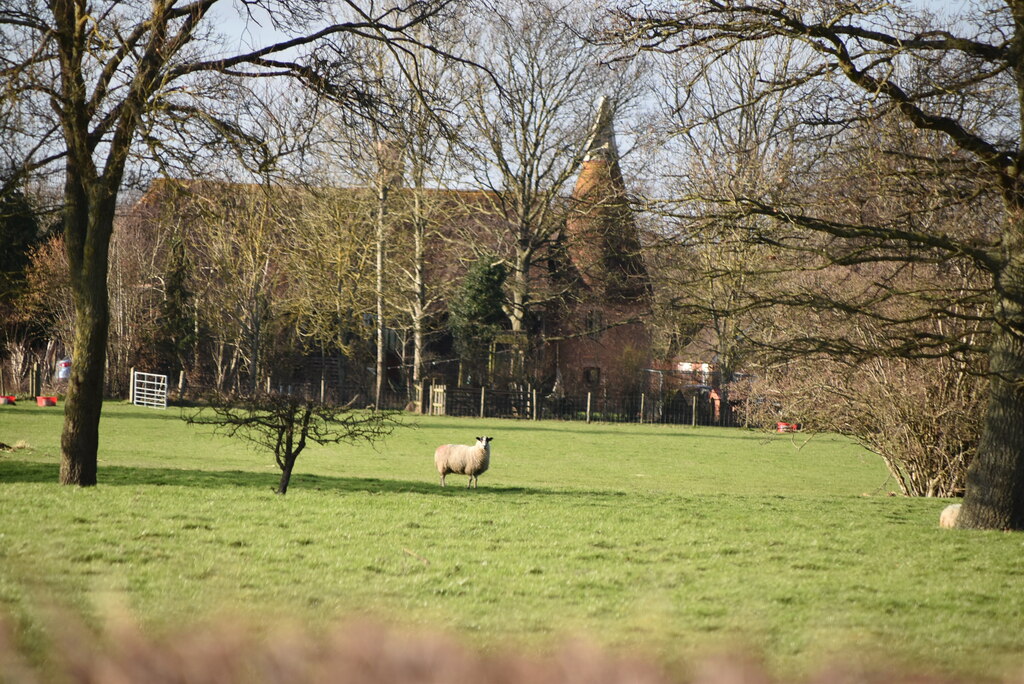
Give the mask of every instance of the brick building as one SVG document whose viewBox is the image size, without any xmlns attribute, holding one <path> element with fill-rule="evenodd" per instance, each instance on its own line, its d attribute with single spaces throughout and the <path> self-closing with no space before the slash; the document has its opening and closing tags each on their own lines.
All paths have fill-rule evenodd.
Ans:
<svg viewBox="0 0 1024 684">
<path fill-rule="evenodd" d="M 608 99 L 602 99 L 587 146 L 584 160 L 572 195 L 565 230 L 567 253 L 576 282 L 564 302 L 564 315 L 556 327 L 557 333 L 553 348 L 558 380 L 556 390 L 573 393 L 603 389 L 620 393 L 636 389 L 643 378 L 643 370 L 651 365 L 651 337 L 644 323 L 651 311 L 651 287 L 641 251 L 641 246 L 620 166 L 613 125 L 613 109 Z"/>
<path fill-rule="evenodd" d="M 601 101 L 574 190 L 565 201 L 565 223 L 549 250 L 537 263 L 548 265 L 532 274 L 538 291 L 563 293 L 539 311 L 530 333 L 530 346 L 508 335 L 499 338 L 492 353 L 490 385 L 505 389 L 512 374 L 501 374 L 502 351 L 521 353 L 531 368 L 519 376 L 546 395 L 576 394 L 597 391 L 618 394 L 638 389 L 651 365 L 651 338 L 644 323 L 651 308 L 651 288 L 636 225 L 628 201 L 615 141 L 612 103 Z M 259 202 L 275 206 L 274 216 L 293 215 L 304 200 L 301 191 L 284 188 L 267 189 L 212 181 L 156 181 L 123 223 L 152 236 L 171 230 L 200 233 L 215 222 L 246 222 Z M 467 243 L 476 242 L 476 252 L 489 241 L 494 241 L 493 252 L 500 253 L 505 220 L 495 197 L 489 192 L 435 189 L 425 191 L 444 239 L 429 248 L 425 277 L 435 285 L 458 283 L 474 253 Z M 445 312 L 442 305 L 435 318 L 436 332 L 429 341 L 427 378 L 456 387 L 463 375 L 444 327 Z M 367 370 L 367 362 L 336 356 L 337 364 L 321 350 L 308 354 L 310 364 L 291 364 L 300 369 L 281 382 L 303 382 L 302 372 L 324 378 L 323 364 L 351 367 L 336 374 L 339 382 L 348 383 Z M 338 219 L 353 222 L 364 221 L 373 196 L 366 187 L 324 191 L 339 203 Z M 407 354 L 399 335 L 388 335 L 388 380 L 394 389 L 409 384 L 404 372 Z M 393 202 L 407 202 L 412 190 L 394 183 Z M 284 377 L 286 366 L 279 364 L 272 371 Z"/>
</svg>

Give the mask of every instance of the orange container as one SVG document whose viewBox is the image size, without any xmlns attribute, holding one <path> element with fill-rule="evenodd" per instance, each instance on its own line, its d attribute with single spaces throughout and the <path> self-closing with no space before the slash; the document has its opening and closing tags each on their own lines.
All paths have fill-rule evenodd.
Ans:
<svg viewBox="0 0 1024 684">
<path fill-rule="evenodd" d="M 50 406 L 56 406 L 57 402 L 57 396 L 36 396 L 37 405 L 41 407 Z"/>
</svg>

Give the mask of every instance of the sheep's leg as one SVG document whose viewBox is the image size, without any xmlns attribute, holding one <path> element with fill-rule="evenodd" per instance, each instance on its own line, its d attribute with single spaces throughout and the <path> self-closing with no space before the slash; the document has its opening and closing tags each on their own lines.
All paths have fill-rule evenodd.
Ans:
<svg viewBox="0 0 1024 684">
<path fill-rule="evenodd" d="M 440 477 L 440 485 L 445 488 L 445 480 L 446 474 L 442 473 Z"/>
</svg>

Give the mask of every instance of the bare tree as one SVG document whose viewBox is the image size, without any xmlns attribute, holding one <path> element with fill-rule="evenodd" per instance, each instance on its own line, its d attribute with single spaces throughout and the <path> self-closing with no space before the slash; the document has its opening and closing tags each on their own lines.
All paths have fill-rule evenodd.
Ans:
<svg viewBox="0 0 1024 684">
<path fill-rule="evenodd" d="M 164 290 L 163 269 L 167 256 L 166 235 L 148 231 L 141 225 L 117 220 L 111 239 L 108 293 L 111 314 L 107 348 L 106 388 L 113 393 L 120 394 L 127 389 L 131 367 L 144 368 L 156 360 L 151 350 L 160 317 L 159 304 Z M 65 292 L 68 297 L 68 308 L 72 310 L 70 292 Z M 69 345 L 65 351 L 72 351 Z"/>
<path fill-rule="evenodd" d="M 373 83 L 382 107 L 357 127 L 338 124 L 335 112 L 325 112 L 326 126 L 335 132 L 326 148 L 335 160 L 334 166 L 374 197 L 371 220 L 376 299 L 372 308 L 376 331 L 376 399 L 379 403 L 388 375 L 387 352 L 404 353 L 404 343 L 399 350 L 388 342 L 405 330 L 412 335 L 412 383 L 420 382 L 428 322 L 441 296 L 430 286 L 426 271 L 427 252 L 433 249 L 452 203 L 445 189 L 437 192 L 451 166 L 453 126 L 451 112 L 456 95 L 453 75 L 457 68 L 473 68 L 462 61 L 446 59 L 422 46 L 428 43 L 454 53 L 456 47 L 451 35 L 455 20 L 418 28 L 420 47 L 403 51 L 384 44 L 361 46 L 364 80 Z"/>
<path fill-rule="evenodd" d="M 33 249 L 26 273 L 26 285 L 17 303 L 17 308 L 21 316 L 32 322 L 34 326 L 47 340 L 47 347 L 56 346 L 62 349 L 68 349 L 74 335 L 74 321 L 68 265 L 62 236 L 53 236 Z M 23 373 L 27 372 L 28 358 L 21 364 Z"/>
<path fill-rule="evenodd" d="M 288 276 L 283 254 L 290 239 L 285 238 L 282 228 L 292 228 L 289 218 L 298 202 L 288 191 L 275 191 L 264 186 L 231 184 L 223 186 L 199 183 L 173 192 L 186 192 L 189 200 L 183 204 L 170 204 L 177 212 L 191 206 L 187 243 L 196 265 L 192 278 L 199 323 L 212 339 L 216 386 L 223 391 L 255 392 L 273 364 L 275 339 L 286 332 L 285 307 Z"/>
<path fill-rule="evenodd" d="M 783 89 L 814 87 L 821 93 L 793 124 L 805 131 L 810 171 L 803 196 L 738 193 L 714 198 L 720 218 L 768 219 L 750 224 L 747 238 L 846 266 L 882 264 L 875 286 L 830 302 L 805 292 L 776 298 L 776 305 L 794 304 L 847 316 L 874 313 L 880 321 L 895 311 L 874 305 L 897 296 L 886 284 L 894 271 L 913 269 L 916 265 L 967 262 L 989 276 L 990 314 L 944 334 L 916 329 L 904 315 L 894 316 L 887 336 L 866 345 L 848 336 L 795 341 L 790 350 L 811 349 L 847 355 L 956 356 L 986 341 L 990 398 L 977 455 L 969 470 L 961 527 L 1024 529 L 1024 398 L 1020 390 L 1024 367 L 1024 265 L 1024 198 L 1019 171 L 1023 158 L 1021 118 L 1024 70 L 1019 49 L 1024 2 L 1009 0 L 1003 5 L 977 5 L 937 22 L 923 10 L 888 4 L 831 4 L 804 11 L 803 6 L 768 0 L 732 3 L 697 2 L 678 7 L 635 4 L 617 13 L 613 31 L 634 48 L 681 52 L 701 69 L 746 43 L 782 39 L 810 60 L 803 71 L 784 81 L 763 78 L 753 100 Z M 871 135 L 867 122 L 885 117 L 902 123 L 900 143 L 912 141 L 913 146 L 879 148 L 904 164 L 896 178 L 917 205 L 904 212 L 877 211 L 862 187 L 829 183 L 849 155 Z M 900 294 L 919 297 L 912 319 L 952 317 L 959 311 L 956 292 L 927 292 L 909 280 Z M 954 210 L 982 221 L 957 225 L 927 219 Z M 1002 217 L 983 222 L 994 199 L 1003 205 Z"/>
<path fill-rule="evenodd" d="M 657 62 L 657 90 L 666 119 L 655 130 L 663 144 L 664 167 L 677 170 L 660 181 L 669 196 L 689 198 L 684 211 L 691 216 L 708 216 L 707 220 L 691 221 L 669 216 L 670 230 L 660 228 L 649 250 L 658 268 L 659 316 L 704 343 L 703 360 L 715 363 L 715 383 L 726 415 L 730 410 L 730 387 L 744 362 L 750 360 L 754 347 L 745 331 L 753 322 L 746 312 L 752 292 L 763 292 L 772 280 L 765 267 L 774 257 L 771 248 L 744 240 L 758 217 L 716 219 L 718 211 L 701 200 L 725 193 L 738 196 L 779 194 L 801 171 L 796 159 L 799 142 L 794 136 L 793 119 L 807 93 L 783 89 L 767 94 L 758 93 L 762 79 L 783 83 L 805 66 L 785 43 L 742 44 L 702 72 L 707 78 L 695 80 L 695 69 L 682 54 Z M 654 202 L 648 208 L 657 214 L 664 205 Z"/>
<path fill-rule="evenodd" d="M 504 234 L 498 236 L 508 268 L 506 313 L 513 336 L 526 337 L 530 312 L 563 292 L 545 290 L 538 275 L 562 231 L 567 210 L 567 185 L 578 173 L 600 96 L 613 94 L 625 101 L 629 99 L 628 67 L 617 71 L 602 63 L 600 50 L 580 37 L 593 17 L 580 7 L 535 0 L 501 0 L 486 8 L 471 26 L 484 71 L 470 73 L 466 105 L 468 150 L 476 183 L 490 191 L 496 203 L 491 211 Z M 494 250 L 492 240 L 477 256 Z"/>
<path fill-rule="evenodd" d="M 418 391 L 423 380 L 426 344 L 430 321 L 446 293 L 445 283 L 431 283 L 427 277 L 428 254 L 438 255 L 437 245 L 443 240 L 442 225 L 450 220 L 450 212 L 455 204 L 447 190 L 448 176 L 454 165 L 454 141 L 459 132 L 451 114 L 457 100 L 457 69 L 469 67 L 422 54 L 417 64 L 416 88 L 406 116 L 399 120 L 397 131 L 403 153 L 408 159 L 408 184 L 402 198 L 406 241 L 411 242 L 411 250 L 407 250 L 408 258 L 395 260 L 399 285 L 393 307 L 405 317 L 411 330 L 413 347 L 411 382 Z M 451 34 L 444 33 L 444 40 L 452 42 Z"/>
<path fill-rule="evenodd" d="M 388 269 L 394 250 L 393 240 L 399 219 L 396 215 L 396 193 L 404 183 L 402 143 L 395 134 L 398 119 L 410 101 L 408 95 L 415 89 L 403 87 L 397 76 L 388 49 L 368 46 L 362 50 L 361 68 L 366 81 L 374 84 L 373 90 L 379 94 L 382 108 L 375 110 L 372 116 L 353 126 L 346 121 L 345 112 L 325 114 L 325 124 L 334 132 L 325 147 L 328 155 L 338 157 L 325 165 L 329 174 L 340 175 L 346 180 L 354 181 L 356 185 L 347 192 L 326 194 L 327 202 L 337 201 L 354 208 L 361 214 L 356 220 L 364 224 L 367 232 L 359 247 L 370 258 L 373 276 L 372 301 L 364 312 L 372 317 L 375 353 L 374 374 L 374 403 L 380 406 L 387 379 L 388 325 L 390 319 Z"/>
<path fill-rule="evenodd" d="M 283 304 L 293 322 L 296 336 L 301 344 L 320 350 L 325 358 L 340 353 L 364 365 L 366 353 L 352 340 L 364 340 L 370 332 L 363 316 L 375 308 L 375 291 L 373 253 L 373 219 L 375 199 L 370 188 L 316 188 L 292 189 L 303 197 L 295 219 L 289 222 L 289 240 L 284 249 L 288 273 L 288 301 Z M 340 363 L 333 370 L 339 384 L 349 379 L 343 376 L 344 365 Z"/>
<path fill-rule="evenodd" d="M 355 110 L 367 100 L 362 85 L 349 68 L 353 57 L 338 37 L 353 36 L 368 40 L 414 43 L 412 28 L 433 18 L 448 0 L 411 0 L 409 8 L 352 0 L 342 3 L 348 13 L 344 20 L 325 20 L 322 5 L 304 0 L 258 1 L 243 4 L 244 12 L 262 14 L 283 36 L 271 45 L 225 51 L 212 40 L 217 18 L 212 9 L 231 4 L 220 0 L 158 0 L 154 2 L 89 2 L 85 0 L 57 0 L 0 7 L 0 39 L 6 47 L 0 66 L 10 104 L 25 120 L 26 155 L 15 164 L 18 176 L 57 161 L 63 164 L 64 229 L 76 315 L 73 368 L 65 410 L 60 482 L 88 486 L 96 483 L 96 465 L 109 313 L 106 289 L 109 245 L 119 193 L 129 171 L 135 169 L 133 152 L 152 152 L 166 158 L 192 156 L 224 139 L 237 150 L 254 150 L 248 157 L 257 171 L 269 163 L 250 112 L 241 107 L 229 112 L 219 105 L 227 101 L 248 102 L 235 96 L 249 78 L 284 76 L 295 78 Z"/>
<path fill-rule="evenodd" d="M 850 301 L 850 293 L 874 293 L 871 316 L 834 309 L 830 306 L 756 308 L 748 313 L 748 339 L 758 353 L 751 355 L 747 415 L 754 424 L 798 421 L 808 430 L 839 432 L 852 437 L 884 460 L 902 493 L 913 496 L 962 496 L 967 472 L 975 456 L 982 427 L 987 385 L 984 354 L 964 349 L 955 354 L 913 358 L 897 355 L 831 353 L 826 343 L 843 340 L 860 348 L 879 348 L 899 335 L 965 340 L 969 347 L 982 347 L 987 333 L 973 322 L 988 315 L 989 300 L 975 296 L 983 288 L 984 275 L 966 261 L 923 264 L 896 271 L 883 264 L 864 264 L 853 267 L 831 265 L 815 271 L 776 272 L 768 297 L 801 293 L 823 302 Z M 917 297 L 886 297 L 875 284 L 884 281 L 889 292 L 919 292 L 925 299 L 942 292 L 955 316 L 930 316 Z M 796 345 L 803 350 L 797 354 L 787 351 Z M 884 160 L 879 159 L 876 166 L 885 168 Z"/>
<path fill-rule="evenodd" d="M 366 441 L 373 442 L 389 434 L 396 425 L 395 414 L 376 411 L 357 411 L 348 406 L 334 406 L 306 397 L 275 393 L 258 393 L 240 397 L 216 395 L 209 401 L 209 405 L 186 416 L 185 420 L 191 425 L 213 426 L 218 433 L 248 441 L 258 449 L 271 451 L 281 472 L 281 477 L 275 494 L 286 495 L 297 458 L 309 443 L 323 445 Z"/>
</svg>

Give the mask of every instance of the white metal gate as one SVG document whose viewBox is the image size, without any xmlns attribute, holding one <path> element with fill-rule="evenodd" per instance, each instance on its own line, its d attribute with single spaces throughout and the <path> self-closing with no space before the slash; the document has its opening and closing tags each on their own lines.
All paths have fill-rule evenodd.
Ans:
<svg viewBox="0 0 1024 684">
<path fill-rule="evenodd" d="M 136 371 L 133 374 L 131 398 L 133 404 L 155 408 L 167 408 L 167 376 Z"/>
</svg>

